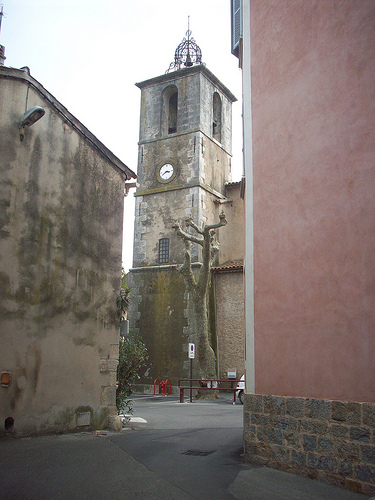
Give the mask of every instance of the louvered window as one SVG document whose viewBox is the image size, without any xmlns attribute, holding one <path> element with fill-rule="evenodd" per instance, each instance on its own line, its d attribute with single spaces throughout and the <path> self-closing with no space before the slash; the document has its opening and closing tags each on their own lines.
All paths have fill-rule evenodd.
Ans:
<svg viewBox="0 0 375 500">
<path fill-rule="evenodd" d="M 231 51 L 235 56 L 239 57 L 239 48 L 240 40 L 242 37 L 242 0 L 231 0 Z"/>
<path fill-rule="evenodd" d="M 169 113 L 168 130 L 168 134 L 176 133 L 177 131 L 177 111 L 178 93 L 176 92 L 170 96 L 169 101 Z"/>
<path fill-rule="evenodd" d="M 161 132 L 162 136 L 166 136 L 169 134 L 173 134 L 177 132 L 178 110 L 178 88 L 174 85 L 169 85 L 162 91 L 162 102 L 161 125 Z"/>
<path fill-rule="evenodd" d="M 216 91 L 213 96 L 213 130 L 212 134 L 214 138 L 215 139 L 219 142 L 221 142 L 221 117 L 222 105 L 221 100 L 219 95 Z"/>
</svg>

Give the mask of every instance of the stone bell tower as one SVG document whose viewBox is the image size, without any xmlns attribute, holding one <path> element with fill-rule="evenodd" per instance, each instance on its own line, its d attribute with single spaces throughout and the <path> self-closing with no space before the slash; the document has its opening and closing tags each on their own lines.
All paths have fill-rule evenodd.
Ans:
<svg viewBox="0 0 375 500">
<path fill-rule="evenodd" d="M 170 378 L 174 384 L 180 378 L 187 376 L 187 351 L 189 342 L 194 342 L 194 333 L 189 328 L 189 300 L 183 279 L 177 269 L 184 259 L 184 246 L 171 227 L 177 222 L 191 216 L 196 224 L 211 223 L 218 218 L 219 208 L 218 200 L 225 200 L 225 183 L 231 180 L 231 143 L 232 103 L 237 99 L 202 62 L 200 49 L 188 31 L 186 36 L 176 50 L 174 61 L 166 73 L 137 84 L 141 91 L 140 129 L 138 161 L 138 188 L 136 192 L 133 266 L 129 274 L 129 283 L 131 290 L 131 303 L 129 311 L 130 328 L 139 332 L 148 347 L 150 368 L 143 378 L 143 382 L 152 383 L 155 378 Z M 196 268 L 200 266 L 200 247 L 192 248 L 192 260 Z"/>
</svg>

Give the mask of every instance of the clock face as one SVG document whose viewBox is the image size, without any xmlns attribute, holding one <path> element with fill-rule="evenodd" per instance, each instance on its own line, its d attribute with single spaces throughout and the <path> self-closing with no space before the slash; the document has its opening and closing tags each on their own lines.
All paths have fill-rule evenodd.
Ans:
<svg viewBox="0 0 375 500">
<path fill-rule="evenodd" d="M 162 180 L 166 181 L 171 179 L 174 173 L 174 168 L 172 164 L 168 163 L 166 163 L 161 167 L 159 171 L 159 175 L 161 179 Z"/>
</svg>

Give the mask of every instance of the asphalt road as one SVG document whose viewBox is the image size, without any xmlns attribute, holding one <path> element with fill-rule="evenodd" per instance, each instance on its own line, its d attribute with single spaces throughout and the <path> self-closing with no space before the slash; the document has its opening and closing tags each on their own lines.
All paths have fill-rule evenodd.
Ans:
<svg viewBox="0 0 375 500">
<path fill-rule="evenodd" d="M 88 432 L 66 435 L 4 440 L 0 442 L 0 499 L 35 500 L 54 499 L 171 499 L 186 500 L 191 499 L 208 500 L 219 499 L 284 500 L 359 500 L 367 497 L 304 478 L 263 467 L 253 467 L 242 462 L 242 406 L 225 397 L 216 402 L 197 402 L 180 404 L 176 397 L 135 396 L 134 401 L 134 414 L 129 423 L 121 433 L 105 432 L 98 435 Z"/>
<path fill-rule="evenodd" d="M 134 401 L 134 419 L 129 424 L 138 431 L 113 437 L 113 442 L 159 476 L 178 486 L 195 498 L 208 499 L 217 499 L 234 498 L 228 495 L 228 489 L 235 480 L 239 470 L 249 470 L 251 466 L 243 464 L 242 455 L 242 404 L 233 405 L 232 400 L 227 398 L 212 402 L 179 403 L 177 399 L 138 397 Z M 147 424 L 137 422 L 137 417 L 147 419 Z"/>
</svg>

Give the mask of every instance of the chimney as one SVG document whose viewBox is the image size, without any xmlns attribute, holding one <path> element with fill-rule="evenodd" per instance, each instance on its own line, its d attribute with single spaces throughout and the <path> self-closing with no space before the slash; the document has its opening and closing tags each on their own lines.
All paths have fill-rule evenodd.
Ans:
<svg viewBox="0 0 375 500">
<path fill-rule="evenodd" d="M 4 62 L 6 58 L 5 55 L 5 47 L 2 45 L 0 45 L 0 65 L 4 65 Z"/>
</svg>

